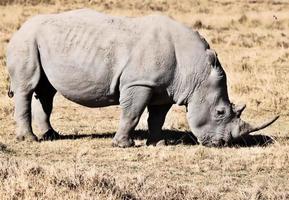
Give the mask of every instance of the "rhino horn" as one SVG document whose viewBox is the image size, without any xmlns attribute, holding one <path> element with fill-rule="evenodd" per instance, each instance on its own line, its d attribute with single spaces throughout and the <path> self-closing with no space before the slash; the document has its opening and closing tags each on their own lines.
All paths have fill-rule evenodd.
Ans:
<svg viewBox="0 0 289 200">
<path fill-rule="evenodd" d="M 244 122 L 240 125 L 240 129 L 239 136 L 247 135 L 247 134 L 258 131 L 267 127 L 274 123 L 279 117 L 280 116 L 277 116 L 272 119 L 258 126 L 254 126 L 249 124 L 250 123 Z"/>
</svg>

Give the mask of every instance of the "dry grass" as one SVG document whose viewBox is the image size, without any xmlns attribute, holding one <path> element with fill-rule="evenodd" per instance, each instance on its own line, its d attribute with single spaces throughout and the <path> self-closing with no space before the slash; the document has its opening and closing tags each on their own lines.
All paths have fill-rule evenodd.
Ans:
<svg viewBox="0 0 289 200">
<path fill-rule="evenodd" d="M 0 5 L 0 149 L 0 199 L 7 199 L 207 199 L 289 199 L 289 108 L 289 66 L 289 2 L 280 0 L 269 1 L 265 0 L 234 1 L 230 0 L 203 1 L 125 0 L 93 0 L 89 1 L 79 0 L 1 0 Z M 230 148 L 216 149 L 193 145 L 180 145 L 164 147 L 145 147 L 143 138 L 136 141 L 140 148 L 120 149 L 110 147 L 111 137 L 117 128 L 119 116 L 119 107 L 92 109 L 85 108 L 67 101 L 57 95 L 52 120 L 53 127 L 68 136 L 66 140 L 38 143 L 16 143 L 14 139 L 14 123 L 12 119 L 13 107 L 12 100 L 6 96 L 8 83 L 5 65 L 5 48 L 11 36 L 27 18 L 39 13 L 49 13 L 83 7 L 90 7 L 100 11 L 117 15 L 139 16 L 154 12 L 162 12 L 198 30 L 218 53 L 220 59 L 228 75 L 229 92 L 232 100 L 238 103 L 247 103 L 248 108 L 244 117 L 257 123 L 277 112 L 281 117 L 279 121 L 262 133 L 275 137 L 275 143 L 266 147 Z M 166 120 L 165 128 L 170 130 L 189 131 L 183 108 L 174 107 Z M 146 129 L 146 113 L 137 128 Z"/>
</svg>

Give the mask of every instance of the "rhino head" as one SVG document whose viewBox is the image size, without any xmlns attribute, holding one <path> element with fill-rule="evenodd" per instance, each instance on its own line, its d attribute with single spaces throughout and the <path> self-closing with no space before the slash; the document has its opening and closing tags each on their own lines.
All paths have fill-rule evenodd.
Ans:
<svg viewBox="0 0 289 200">
<path fill-rule="evenodd" d="M 230 102 L 227 90 L 226 75 L 218 59 L 216 54 L 213 50 L 207 49 L 206 51 L 207 57 L 206 61 L 210 69 L 208 75 L 203 83 L 188 100 L 187 107 L 187 116 L 190 127 L 193 133 L 198 139 L 199 143 L 206 146 L 221 146 L 229 144 L 232 140 L 264 128 L 270 125 L 278 119 L 278 116 L 259 126 L 254 126 L 242 120 L 240 117 L 246 106 L 245 105 L 237 106 Z"/>
</svg>

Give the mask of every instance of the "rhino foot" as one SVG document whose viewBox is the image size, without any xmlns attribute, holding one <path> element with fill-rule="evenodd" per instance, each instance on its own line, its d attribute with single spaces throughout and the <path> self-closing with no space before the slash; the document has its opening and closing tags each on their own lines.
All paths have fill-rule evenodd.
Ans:
<svg viewBox="0 0 289 200">
<path fill-rule="evenodd" d="M 117 147 L 126 148 L 131 147 L 135 145 L 134 141 L 131 139 L 124 140 L 124 139 L 121 140 L 113 139 L 112 145 L 113 147 Z"/>
<path fill-rule="evenodd" d="M 167 144 L 166 140 L 164 139 L 148 139 L 146 143 L 147 146 L 151 145 L 154 146 L 166 146 Z"/>
<path fill-rule="evenodd" d="M 55 131 L 51 129 L 49 130 L 43 134 L 43 136 L 41 138 L 42 141 L 49 141 L 56 140 L 60 139 L 60 134 Z"/>
<path fill-rule="evenodd" d="M 16 136 L 16 140 L 19 142 L 24 141 L 31 142 L 38 141 L 38 140 L 37 136 L 32 133 L 27 133 L 29 134 L 24 134 L 18 135 Z"/>
</svg>

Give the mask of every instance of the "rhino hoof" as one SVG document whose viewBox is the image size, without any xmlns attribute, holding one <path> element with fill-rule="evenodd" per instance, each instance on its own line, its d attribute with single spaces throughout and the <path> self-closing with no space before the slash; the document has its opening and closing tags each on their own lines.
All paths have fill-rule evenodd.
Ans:
<svg viewBox="0 0 289 200">
<path fill-rule="evenodd" d="M 148 139 L 146 143 L 147 146 L 151 145 L 154 146 L 166 146 L 167 144 L 166 140 L 163 139 L 159 140 L 152 140 Z"/>
<path fill-rule="evenodd" d="M 134 141 L 132 139 L 124 140 L 119 140 L 113 139 L 112 146 L 115 147 L 126 148 L 131 147 L 135 145 Z"/>
<path fill-rule="evenodd" d="M 38 141 L 38 140 L 37 136 L 32 133 L 30 133 L 28 134 L 17 135 L 16 137 L 16 140 L 19 142 L 24 141 L 31 142 Z"/>
<path fill-rule="evenodd" d="M 157 142 L 156 145 L 157 146 L 167 146 L 167 142 L 165 140 L 161 140 Z"/>
<path fill-rule="evenodd" d="M 43 134 L 43 135 L 41 139 L 43 141 L 49 141 L 56 140 L 60 139 L 60 134 L 55 131 L 50 129 L 51 130 L 49 130 Z"/>
</svg>

